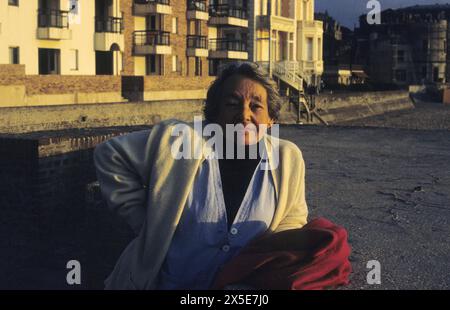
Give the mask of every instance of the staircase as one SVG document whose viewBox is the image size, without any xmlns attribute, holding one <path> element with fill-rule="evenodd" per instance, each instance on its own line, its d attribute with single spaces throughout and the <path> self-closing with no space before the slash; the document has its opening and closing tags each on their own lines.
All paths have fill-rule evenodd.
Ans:
<svg viewBox="0 0 450 310">
<path fill-rule="evenodd" d="M 315 116 L 322 121 L 320 116 L 315 109 L 314 99 L 310 96 L 305 96 L 305 89 L 313 84 L 311 76 L 303 72 L 298 62 L 294 61 L 281 61 L 272 63 L 272 74 L 274 79 L 279 81 L 278 85 L 280 86 L 280 81 L 284 83 L 288 88 L 287 94 L 289 94 L 287 97 L 289 104 L 293 104 L 297 112 L 297 122 L 301 123 L 302 116 L 304 115 L 307 123 L 312 122 L 313 120 L 313 116 Z M 259 63 L 259 64 L 265 71 L 269 71 L 269 62 Z"/>
<path fill-rule="evenodd" d="M 281 62 L 273 62 L 273 75 L 275 76 L 298 91 L 303 91 L 303 85 L 304 75 L 300 75 L 298 62 L 292 62 L 285 61 Z"/>
</svg>

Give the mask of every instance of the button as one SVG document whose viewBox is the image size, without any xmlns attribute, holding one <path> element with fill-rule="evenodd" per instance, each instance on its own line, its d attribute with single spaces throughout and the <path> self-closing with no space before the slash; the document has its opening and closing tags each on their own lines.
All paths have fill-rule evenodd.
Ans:
<svg viewBox="0 0 450 310">
<path fill-rule="evenodd" d="M 238 229 L 234 227 L 232 228 L 231 228 L 230 232 L 232 235 L 236 235 L 238 233 Z"/>
<path fill-rule="evenodd" d="M 228 252 L 230 248 L 230 246 L 228 245 L 224 245 L 223 244 L 222 249 L 224 252 Z"/>
</svg>

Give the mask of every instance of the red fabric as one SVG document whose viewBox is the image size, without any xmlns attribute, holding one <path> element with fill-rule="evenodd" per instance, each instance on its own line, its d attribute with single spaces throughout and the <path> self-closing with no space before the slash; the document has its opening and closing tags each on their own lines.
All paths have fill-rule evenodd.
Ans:
<svg viewBox="0 0 450 310">
<path fill-rule="evenodd" d="M 326 289 L 349 283 L 349 275 L 352 270 L 348 259 L 351 250 L 347 240 L 347 231 L 342 228 L 323 218 L 318 218 L 313 220 L 300 229 L 289 230 L 269 235 L 253 241 L 223 267 L 216 277 L 213 289 L 222 289 L 227 285 L 239 283 L 248 285 L 258 289 L 306 290 L 311 289 Z"/>
</svg>

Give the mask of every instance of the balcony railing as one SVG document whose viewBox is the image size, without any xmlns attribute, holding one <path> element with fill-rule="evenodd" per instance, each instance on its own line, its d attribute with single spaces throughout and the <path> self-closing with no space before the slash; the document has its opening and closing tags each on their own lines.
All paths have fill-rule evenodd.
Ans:
<svg viewBox="0 0 450 310">
<path fill-rule="evenodd" d="M 95 20 L 95 32 L 100 33 L 122 33 L 123 29 L 123 20 L 122 18 L 114 17 L 96 17 Z"/>
<path fill-rule="evenodd" d="M 188 0 L 188 10 L 193 10 L 206 12 L 207 10 L 206 1 L 204 0 Z"/>
<path fill-rule="evenodd" d="M 230 7 L 230 6 L 226 4 L 224 5 L 210 5 L 209 9 L 209 13 L 211 17 L 233 17 L 243 19 L 247 19 L 247 12 L 246 8 L 238 7 Z"/>
<path fill-rule="evenodd" d="M 147 45 L 153 46 L 158 45 L 170 45 L 170 33 L 165 31 L 153 30 L 144 30 L 142 31 L 134 31 L 133 34 L 133 41 L 134 45 L 140 46 Z"/>
<path fill-rule="evenodd" d="M 187 48 L 191 48 L 206 49 L 208 48 L 207 40 L 207 36 L 189 35 L 187 37 Z"/>
<path fill-rule="evenodd" d="M 69 27 L 68 16 L 68 11 L 54 10 L 38 10 L 38 27 L 41 28 L 47 28 L 51 27 L 60 28 L 67 28 Z"/>
<path fill-rule="evenodd" d="M 159 4 L 170 5 L 170 0 L 134 0 L 134 3 L 139 4 Z"/>
<path fill-rule="evenodd" d="M 245 41 L 238 40 L 222 39 L 210 39 L 209 42 L 209 46 L 210 50 L 217 51 L 230 51 L 247 52 L 247 45 Z"/>
</svg>

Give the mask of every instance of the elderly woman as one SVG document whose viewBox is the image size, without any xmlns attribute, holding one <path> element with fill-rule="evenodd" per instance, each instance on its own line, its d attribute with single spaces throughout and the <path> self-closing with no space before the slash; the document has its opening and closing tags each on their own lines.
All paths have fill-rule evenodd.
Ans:
<svg viewBox="0 0 450 310">
<path fill-rule="evenodd" d="M 227 124 L 246 126 L 235 143 L 245 144 L 245 157 L 240 159 L 209 156 L 202 155 L 197 158 L 174 158 L 172 150 L 179 139 L 173 132 L 175 127 L 184 124 L 193 130 L 194 125 L 174 120 L 164 121 L 154 126 L 152 130 L 136 132 L 111 139 L 97 147 L 94 154 L 98 177 L 103 195 L 111 209 L 128 222 L 137 235 L 121 255 L 112 273 L 105 282 L 107 289 L 209 289 L 222 266 L 235 256 L 251 241 L 259 236 L 301 227 L 306 224 L 308 211 L 305 199 L 305 167 L 301 152 L 295 144 L 270 135 L 264 130 L 265 126 L 270 128 L 279 119 L 280 99 L 274 83 L 253 63 L 234 63 L 225 68 L 209 89 L 204 110 L 204 121 L 201 125 L 217 124 L 225 131 Z M 250 146 L 259 145 L 257 156 L 250 156 Z M 229 145 L 225 141 L 231 137 L 224 135 L 224 155 Z M 264 164 L 270 169 L 263 169 Z"/>
</svg>

